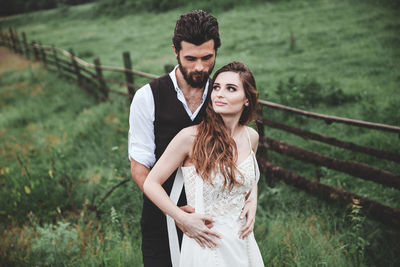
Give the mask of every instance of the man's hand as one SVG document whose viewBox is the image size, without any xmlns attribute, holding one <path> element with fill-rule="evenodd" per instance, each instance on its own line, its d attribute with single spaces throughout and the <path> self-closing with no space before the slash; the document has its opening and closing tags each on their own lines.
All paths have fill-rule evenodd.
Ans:
<svg viewBox="0 0 400 267">
<path fill-rule="evenodd" d="M 253 230 L 254 228 L 255 217 L 257 208 L 257 199 L 255 198 L 251 200 L 246 202 L 245 206 L 244 206 L 240 215 L 240 219 L 242 219 L 246 217 L 246 224 L 240 229 L 239 233 L 239 237 L 242 239 L 246 238 Z"/>
<path fill-rule="evenodd" d="M 194 213 L 195 211 L 195 209 L 189 205 L 187 205 L 183 206 L 179 207 L 179 208 L 187 213 Z M 183 225 L 176 222 L 175 222 L 178 227 L 180 228 L 183 233 L 187 232 L 186 231 L 186 230 Z"/>
<path fill-rule="evenodd" d="M 185 225 L 183 228 L 185 229 L 184 234 L 193 239 L 203 248 L 207 247 L 210 248 L 216 247 L 219 245 L 215 239 L 216 238 L 220 239 L 222 237 L 216 232 L 211 230 L 206 226 L 206 222 L 213 222 L 213 218 L 208 215 L 196 213 L 187 213 L 182 216 L 181 215 L 179 220 L 181 225 Z"/>
</svg>

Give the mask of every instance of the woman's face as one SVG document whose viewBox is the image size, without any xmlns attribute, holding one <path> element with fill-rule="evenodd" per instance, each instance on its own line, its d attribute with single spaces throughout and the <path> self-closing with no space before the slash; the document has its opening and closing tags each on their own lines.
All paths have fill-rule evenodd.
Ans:
<svg viewBox="0 0 400 267">
<path fill-rule="evenodd" d="M 216 78 L 213 86 L 213 90 L 211 94 L 211 99 L 213 108 L 216 113 L 225 116 L 240 116 L 243 110 L 245 105 L 248 105 L 248 100 L 247 100 L 242 82 L 238 73 L 232 72 L 221 72 Z"/>
</svg>

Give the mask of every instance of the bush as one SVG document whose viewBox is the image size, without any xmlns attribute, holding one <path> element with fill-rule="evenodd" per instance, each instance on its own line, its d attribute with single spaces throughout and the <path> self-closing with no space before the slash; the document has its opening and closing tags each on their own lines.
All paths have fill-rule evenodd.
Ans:
<svg viewBox="0 0 400 267">
<path fill-rule="evenodd" d="M 32 253 L 38 257 L 37 262 L 38 260 L 39 265 L 49 265 L 60 266 L 64 262 L 68 261 L 72 258 L 77 256 L 80 251 L 78 243 L 78 233 L 76 229 L 71 227 L 69 223 L 64 223 L 59 221 L 57 225 L 47 224 L 42 227 L 38 227 L 38 231 L 40 235 L 38 238 L 33 239 L 32 244 Z"/>
<path fill-rule="evenodd" d="M 51 9 L 55 8 L 60 5 L 76 5 L 86 3 L 94 0 L 15 0 L 11 1 L 7 0 L 0 0 L 0 6 L 2 7 L 0 10 L 0 16 L 6 16 L 16 14 L 29 12 L 33 11 Z"/>
<path fill-rule="evenodd" d="M 278 96 L 279 102 L 285 105 L 293 106 L 301 108 L 305 108 L 316 107 L 321 105 L 330 106 L 336 106 L 360 100 L 361 96 L 358 94 L 352 94 L 346 93 L 333 82 L 326 85 L 320 83 L 313 79 L 306 78 L 299 82 L 295 80 L 295 76 L 291 76 L 286 83 L 280 80 L 277 89 L 275 92 Z"/>
</svg>

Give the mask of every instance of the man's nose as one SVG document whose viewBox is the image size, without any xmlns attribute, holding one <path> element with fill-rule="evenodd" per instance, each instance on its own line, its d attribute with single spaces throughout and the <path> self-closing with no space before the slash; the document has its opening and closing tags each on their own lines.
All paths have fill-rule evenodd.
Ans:
<svg viewBox="0 0 400 267">
<path fill-rule="evenodd" d="M 195 71 L 202 72 L 204 68 L 204 65 L 201 60 L 197 60 L 199 61 L 196 61 L 195 67 Z"/>
</svg>

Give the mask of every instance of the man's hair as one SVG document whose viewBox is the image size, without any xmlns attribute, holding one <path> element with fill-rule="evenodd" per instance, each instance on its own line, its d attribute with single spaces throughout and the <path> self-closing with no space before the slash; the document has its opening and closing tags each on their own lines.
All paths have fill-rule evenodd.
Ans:
<svg viewBox="0 0 400 267">
<path fill-rule="evenodd" d="M 214 40 L 214 46 L 215 52 L 220 47 L 221 43 L 220 39 L 217 19 L 208 13 L 204 11 L 200 10 L 196 10 L 191 12 L 181 15 L 176 24 L 172 41 L 175 48 L 178 53 L 181 49 L 181 42 L 184 41 L 191 43 L 195 45 L 200 45 L 210 40 Z"/>
</svg>

